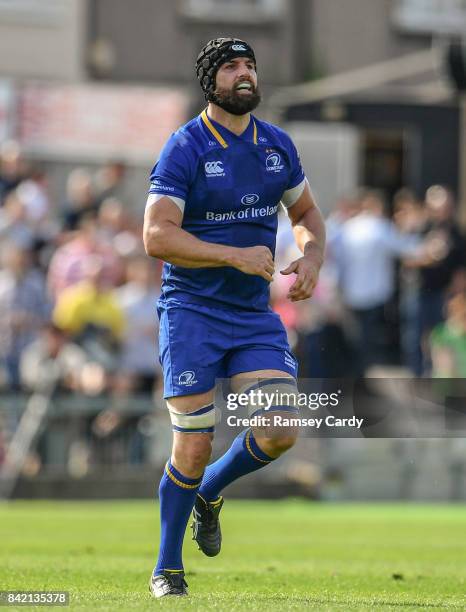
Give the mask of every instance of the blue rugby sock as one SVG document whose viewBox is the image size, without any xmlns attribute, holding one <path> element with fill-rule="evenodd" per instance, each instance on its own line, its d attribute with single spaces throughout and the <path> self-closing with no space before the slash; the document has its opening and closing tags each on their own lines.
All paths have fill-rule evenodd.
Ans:
<svg viewBox="0 0 466 612">
<path fill-rule="evenodd" d="M 182 556 L 182 546 L 188 520 L 193 507 L 202 477 L 197 479 L 189 479 L 182 474 L 168 461 L 165 467 L 164 473 L 160 482 L 159 490 L 161 533 L 159 555 L 154 574 L 159 574 L 165 570 L 178 571 L 183 569 Z"/>
<path fill-rule="evenodd" d="M 274 459 L 263 452 L 259 447 L 250 428 L 237 436 L 228 451 L 215 462 L 207 466 L 199 490 L 199 494 L 207 501 L 213 501 L 217 499 L 221 491 L 229 484 L 238 478 L 261 468 L 269 464 Z"/>
</svg>

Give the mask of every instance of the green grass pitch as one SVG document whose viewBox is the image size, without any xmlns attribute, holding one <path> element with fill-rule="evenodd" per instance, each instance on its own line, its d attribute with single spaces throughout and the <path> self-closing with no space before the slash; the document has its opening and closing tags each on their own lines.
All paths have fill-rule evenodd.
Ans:
<svg viewBox="0 0 466 612">
<path fill-rule="evenodd" d="M 221 610 L 358 610 L 466 610 L 466 511 L 465 506 L 381 504 L 325 504 L 295 500 L 273 501 L 226 501 L 222 514 L 224 541 L 222 553 L 214 559 L 206 558 L 197 550 L 188 533 L 185 542 L 185 563 L 190 591 L 189 598 L 152 600 L 148 591 L 148 578 L 153 566 L 158 535 L 157 508 L 155 502 L 14 502 L 0 506 L 0 590 L 69 590 L 72 610 L 149 610 L 160 609 Z"/>
</svg>

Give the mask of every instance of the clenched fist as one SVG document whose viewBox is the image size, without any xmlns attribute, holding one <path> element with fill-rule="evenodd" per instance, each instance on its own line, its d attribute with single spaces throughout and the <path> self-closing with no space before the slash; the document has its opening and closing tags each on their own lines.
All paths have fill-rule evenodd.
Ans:
<svg viewBox="0 0 466 612">
<path fill-rule="evenodd" d="M 244 273 L 252 275 L 256 275 L 260 276 L 269 282 L 272 282 L 274 270 L 274 263 L 272 254 L 269 248 L 265 246 L 255 246 L 236 249 L 233 264 L 233 266 Z"/>
</svg>

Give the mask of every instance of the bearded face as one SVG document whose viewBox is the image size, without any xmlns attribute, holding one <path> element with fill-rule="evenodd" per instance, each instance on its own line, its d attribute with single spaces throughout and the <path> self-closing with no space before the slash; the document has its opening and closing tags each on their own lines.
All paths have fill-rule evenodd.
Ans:
<svg viewBox="0 0 466 612">
<path fill-rule="evenodd" d="M 257 86 L 249 80 L 243 79 L 230 88 L 217 87 L 211 97 L 211 101 L 227 112 L 234 115 L 243 115 L 254 110 L 259 104 L 261 100 L 261 94 Z"/>
<path fill-rule="evenodd" d="M 261 95 L 258 88 L 255 62 L 251 58 L 245 57 L 233 58 L 220 66 L 216 75 L 216 82 L 215 91 L 210 95 L 209 100 L 227 112 L 236 115 L 243 115 L 255 109 L 261 101 Z"/>
</svg>

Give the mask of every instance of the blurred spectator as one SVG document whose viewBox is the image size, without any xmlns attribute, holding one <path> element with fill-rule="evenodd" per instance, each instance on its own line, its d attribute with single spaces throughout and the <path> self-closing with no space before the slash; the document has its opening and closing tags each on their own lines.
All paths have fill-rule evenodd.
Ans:
<svg viewBox="0 0 466 612">
<path fill-rule="evenodd" d="M 419 235 L 423 229 L 426 220 L 426 216 L 422 204 L 411 189 L 402 188 L 395 193 L 393 200 L 393 219 L 399 231 L 405 234 L 410 234 Z"/>
<path fill-rule="evenodd" d="M 160 370 L 158 359 L 156 320 L 154 319 L 155 305 L 160 293 L 158 287 L 160 274 L 154 269 L 153 262 L 143 255 L 129 260 L 127 267 L 127 283 L 118 289 L 117 297 L 126 319 L 126 329 L 123 337 L 120 366 L 120 370 L 116 382 L 120 393 L 132 391 L 151 391 Z"/>
<path fill-rule="evenodd" d="M 402 358 L 402 363 L 418 376 L 422 373 L 422 356 L 419 343 L 420 333 L 420 282 L 418 269 L 410 265 L 406 265 L 402 262 L 399 275 L 400 285 L 399 311 L 400 315 L 400 338 Z M 403 188 L 395 194 L 393 202 L 393 219 L 400 232 L 406 235 L 421 238 L 425 221 L 425 212 L 421 203 L 410 190 Z"/>
<path fill-rule="evenodd" d="M 132 256 L 141 251 L 142 245 L 141 233 L 140 229 L 134 221 L 129 215 L 121 201 L 113 197 L 109 197 L 103 201 L 100 207 L 98 216 L 99 230 L 99 234 L 107 243 L 111 243 L 116 252 L 122 257 Z"/>
<path fill-rule="evenodd" d="M 80 223 L 81 219 L 89 213 L 97 214 L 98 208 L 98 203 L 93 189 L 91 174 L 86 170 L 82 168 L 76 168 L 70 173 L 67 183 L 67 192 L 63 215 L 63 230 L 70 231 L 77 229 Z"/>
<path fill-rule="evenodd" d="M 95 176 L 95 180 L 96 200 L 99 205 L 107 198 L 120 198 L 124 197 L 123 188 L 124 180 L 126 173 L 126 166 L 124 162 L 119 160 L 111 160 L 102 166 L 97 172 Z"/>
<path fill-rule="evenodd" d="M 38 338 L 25 349 L 20 362 L 20 371 L 22 385 L 32 391 L 77 391 L 81 389 L 80 383 L 82 371 L 87 361 L 86 355 L 80 347 L 73 343 L 69 342 L 65 333 L 53 324 L 49 323 L 43 327 Z"/>
<path fill-rule="evenodd" d="M 30 268 L 30 252 L 14 244 L 9 244 L 3 253 L 3 268 L 0 272 L 0 355 L 4 365 L 9 383 L 12 388 L 17 388 L 19 384 L 19 364 L 22 352 L 37 336 L 39 328 L 46 322 L 50 314 L 50 310 L 46 297 L 45 284 L 42 276 L 37 270 Z"/>
<path fill-rule="evenodd" d="M 118 283 L 121 273 L 120 261 L 112 245 L 99 237 L 99 227 L 94 214 L 87 214 L 80 219 L 79 228 L 69 241 L 57 249 L 51 260 L 48 273 L 47 283 L 50 294 L 54 300 L 58 299 L 62 291 L 84 279 L 84 267 L 88 256 L 99 255 L 103 262 L 103 277 L 109 286 L 114 286 Z"/>
<path fill-rule="evenodd" d="M 426 193 L 426 200 L 427 222 L 423 232 L 432 245 L 431 254 L 431 261 L 420 268 L 421 286 L 421 316 L 424 329 L 432 326 L 443 319 L 443 302 L 444 294 L 456 272 L 466 265 L 466 248 L 464 238 L 454 217 L 454 206 L 452 193 L 440 186 L 431 186 Z"/>
<path fill-rule="evenodd" d="M 294 281 L 293 275 L 286 275 L 276 274 L 273 281 L 270 286 L 270 296 L 274 311 L 279 314 L 287 329 L 291 347 L 296 342 L 293 337 L 297 322 L 298 313 L 297 304 L 289 301 L 286 296 L 290 287 Z M 293 231 L 286 213 L 282 207 L 280 207 L 278 216 L 277 243 L 275 254 L 275 264 L 276 270 L 283 270 L 288 264 L 288 262 L 300 256 L 301 254 L 295 243 Z"/>
<path fill-rule="evenodd" d="M 101 365 L 110 374 L 117 367 L 119 344 L 122 339 L 125 325 L 124 314 L 118 303 L 115 293 L 109 285 L 104 273 L 104 263 L 102 258 L 97 255 L 86 257 L 83 269 L 84 279 L 79 283 L 63 291 L 59 296 L 53 312 L 53 321 L 61 329 L 67 332 L 86 352 L 91 360 Z"/>
<path fill-rule="evenodd" d="M 346 222 L 360 212 L 360 194 L 355 193 L 350 195 L 341 196 L 336 203 L 335 207 L 326 220 L 327 239 L 332 241 L 342 228 Z"/>
<path fill-rule="evenodd" d="M 45 221 L 49 211 L 50 205 L 45 173 L 38 169 L 31 172 L 30 177 L 19 184 L 16 191 L 19 198 L 24 204 L 27 218 L 34 227 L 39 227 L 41 222 Z"/>
<path fill-rule="evenodd" d="M 397 257 L 409 255 L 413 257 L 419 253 L 419 242 L 414 238 L 407 238 L 398 231 L 393 223 L 384 217 L 384 202 L 377 192 L 369 191 L 362 195 L 360 212 L 346 221 L 329 242 L 329 248 L 337 266 L 339 284 L 344 305 L 350 310 L 357 324 L 355 346 L 357 354 L 356 374 L 361 376 L 369 366 L 378 363 L 384 363 L 388 360 L 384 349 L 386 326 L 385 308 L 395 293 L 395 262 Z"/>
<path fill-rule="evenodd" d="M 327 256 L 316 285 L 311 301 L 291 303 L 286 297 L 290 286 L 294 281 L 294 277 L 277 274 L 271 286 L 271 302 L 274 311 L 279 314 L 287 330 L 288 339 L 300 363 L 300 372 L 302 377 L 331 378 L 348 376 L 352 361 L 352 355 L 343 325 L 344 313 L 337 291 L 334 266 Z M 291 260 L 298 258 L 301 254 L 295 243 L 291 226 L 285 214 L 280 214 L 279 219 L 277 248 L 275 256 L 277 270 L 285 268 Z M 355 214 L 355 204 L 353 198 L 341 198 L 338 210 L 329 222 L 333 225 L 333 236 L 338 233 L 346 220 Z"/>
<path fill-rule="evenodd" d="M 106 241 L 113 241 L 118 234 L 128 229 L 129 225 L 129 221 L 122 202 L 114 197 L 109 197 L 103 201 L 100 207 L 98 215 L 99 229 L 100 235 L 104 237 Z"/>
<path fill-rule="evenodd" d="M 35 241 L 35 235 L 27 216 L 27 208 L 23 201 L 21 200 L 17 191 L 12 191 L 5 197 L 4 205 L 0 212 L 0 239 L 7 238 L 9 242 L 15 244 L 19 247 L 26 249 L 31 249 Z"/>
<path fill-rule="evenodd" d="M 416 261 L 407 262 L 407 264 L 419 269 L 419 330 L 416 344 L 420 353 L 422 348 L 423 359 L 414 372 L 418 375 L 429 370 L 430 364 L 428 349 L 428 338 L 431 330 L 444 319 L 444 305 L 446 293 L 451 283 L 455 281 L 455 277 L 462 274 L 466 265 L 466 246 L 464 238 L 454 218 L 454 204 L 452 194 L 446 188 L 436 185 L 427 189 L 425 202 L 426 220 L 421 232 L 425 240 L 427 249 L 425 257 Z"/>
<path fill-rule="evenodd" d="M 434 329 L 430 337 L 430 342 L 432 358 L 432 374 L 434 377 L 453 378 L 466 378 L 466 291 L 451 297 L 447 305 L 447 317 L 446 321 L 437 325 Z"/>
<path fill-rule="evenodd" d="M 26 165 L 21 153 L 20 145 L 14 141 L 5 141 L 0 148 L 0 205 L 3 205 L 5 199 L 9 192 L 13 191 L 26 176 Z"/>
</svg>

